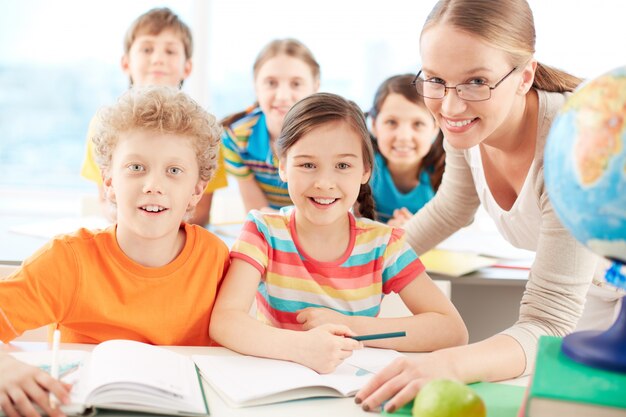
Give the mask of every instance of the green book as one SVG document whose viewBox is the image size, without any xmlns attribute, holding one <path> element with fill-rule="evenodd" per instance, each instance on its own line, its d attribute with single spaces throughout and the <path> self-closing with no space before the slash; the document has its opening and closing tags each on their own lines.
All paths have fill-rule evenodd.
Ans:
<svg viewBox="0 0 626 417">
<path fill-rule="evenodd" d="M 487 411 L 487 417 L 516 417 L 523 400 L 525 389 L 523 386 L 517 386 L 499 383 L 480 382 L 468 385 L 484 400 Z M 382 412 L 383 415 L 390 416 L 412 416 L 412 411 L 413 403 L 412 401 L 393 413 Z"/>
<path fill-rule="evenodd" d="M 574 361 L 563 354 L 561 350 L 562 338 L 543 336 L 539 341 L 535 371 L 529 391 L 526 407 L 526 417 L 543 417 L 552 416 L 565 417 L 592 416 L 596 417 L 605 416 L 626 416 L 626 373 L 619 373 L 590 367 Z"/>
</svg>

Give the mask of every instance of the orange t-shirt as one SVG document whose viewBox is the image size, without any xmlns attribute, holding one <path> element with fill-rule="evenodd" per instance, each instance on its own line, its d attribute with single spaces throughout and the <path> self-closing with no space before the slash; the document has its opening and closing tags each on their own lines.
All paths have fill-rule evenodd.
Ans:
<svg viewBox="0 0 626 417">
<path fill-rule="evenodd" d="M 72 234 L 59 236 L 49 242 L 23 263 L 22 267 L 7 279 L 0 282 L 0 339 L 6 343 L 26 331 L 53 323 L 59 323 L 63 342 L 80 343 L 97 343 L 111 339 L 128 339 L 159 345 L 210 345 L 208 332 L 210 316 L 218 288 L 228 266 L 228 248 L 220 239 L 199 226 L 184 224 L 186 241 L 181 253 L 166 266 L 155 268 L 142 266 L 128 258 L 118 246 L 115 235 L 115 226 L 99 231 L 81 229 Z"/>
</svg>

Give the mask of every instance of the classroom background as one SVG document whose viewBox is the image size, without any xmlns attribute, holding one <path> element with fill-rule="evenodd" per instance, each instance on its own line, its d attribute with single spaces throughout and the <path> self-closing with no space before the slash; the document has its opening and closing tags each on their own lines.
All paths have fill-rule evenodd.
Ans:
<svg viewBox="0 0 626 417">
<path fill-rule="evenodd" d="M 99 1 L 61 0 L 52 3 L 44 0 L 0 1 L 0 215 L 26 214 L 50 218 L 87 213 L 97 188 L 79 176 L 89 120 L 100 106 L 112 103 L 129 85 L 120 68 L 123 35 L 133 18 L 153 7 L 168 6 L 192 27 L 194 39 L 193 70 L 183 89 L 219 118 L 253 104 L 252 64 L 259 50 L 273 38 L 296 37 L 310 48 L 321 66 L 321 91 L 335 92 L 355 101 L 365 110 L 369 108 L 376 87 L 391 74 L 417 71 L 420 67 L 418 39 L 420 29 L 435 1 L 413 0 L 320 0 L 313 2 L 282 0 L 182 0 L 159 2 L 144 0 L 115 0 Z M 537 30 L 537 60 L 588 79 L 626 63 L 626 53 L 622 45 L 626 35 L 626 4 L 621 0 L 529 0 Z M 240 213 L 232 207 L 239 203 L 235 181 L 230 181 L 230 187 L 215 194 L 212 221 L 226 221 Z"/>
</svg>

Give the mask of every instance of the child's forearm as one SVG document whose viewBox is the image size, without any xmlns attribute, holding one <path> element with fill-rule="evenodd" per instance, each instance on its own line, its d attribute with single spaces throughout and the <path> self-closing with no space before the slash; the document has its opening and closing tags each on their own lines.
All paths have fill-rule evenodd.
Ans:
<svg viewBox="0 0 626 417">
<path fill-rule="evenodd" d="M 238 181 L 239 189 L 244 205 L 245 211 L 248 212 L 251 210 L 258 210 L 269 206 L 269 203 L 265 194 L 262 190 L 259 185 L 253 177 Z"/>
<path fill-rule="evenodd" d="M 461 318 L 439 313 L 429 312 L 412 316 L 397 318 L 378 318 L 358 316 L 349 317 L 347 324 L 353 331 L 359 335 L 363 334 L 382 333 L 402 331 L 406 332 L 406 336 L 397 338 L 373 340 L 364 342 L 365 346 L 394 349 L 401 351 L 411 351 L 416 352 L 429 351 L 466 344 L 468 340 L 467 330 Z"/>
<path fill-rule="evenodd" d="M 346 358 L 351 355 L 353 350 L 362 347 L 359 342 L 348 337 L 351 333 L 347 327 L 335 324 L 325 324 L 316 328 L 305 331 L 296 331 L 271 327 L 255 320 L 240 310 L 219 310 L 213 315 L 210 331 L 211 337 L 224 346 L 244 354 L 291 361 L 308 367 L 320 373 L 332 372 Z"/>
<path fill-rule="evenodd" d="M 211 319 L 210 332 L 210 337 L 222 346 L 243 354 L 298 362 L 293 354 L 297 345 L 298 332 L 272 327 L 258 321 L 242 311 L 225 310 L 223 311 L 214 311 Z"/>
</svg>

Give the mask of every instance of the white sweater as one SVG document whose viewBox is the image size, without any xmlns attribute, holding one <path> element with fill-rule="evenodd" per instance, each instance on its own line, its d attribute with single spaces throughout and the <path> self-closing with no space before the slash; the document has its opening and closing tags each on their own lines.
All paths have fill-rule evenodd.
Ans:
<svg viewBox="0 0 626 417">
<path fill-rule="evenodd" d="M 501 333 L 512 337 L 520 344 L 526 355 L 525 375 L 533 369 L 538 337 L 542 335 L 564 335 L 573 331 L 582 312 L 588 287 L 592 280 L 598 257 L 579 244 L 560 222 L 548 198 L 544 183 L 543 164 L 543 151 L 551 123 L 566 99 L 566 95 L 537 90 L 539 100 L 538 115 L 538 128 L 535 155 L 520 196 L 509 212 L 498 210 L 487 200 L 493 199 L 484 180 L 484 171 L 477 150 L 455 150 L 445 141 L 446 167 L 440 188 L 434 198 L 405 225 L 408 241 L 418 254 L 426 252 L 460 228 L 471 222 L 482 199 L 488 213 L 492 216 L 502 235 L 515 246 L 536 251 L 536 257 L 529 274 L 527 285 L 521 303 L 518 321 L 510 328 Z"/>
</svg>

